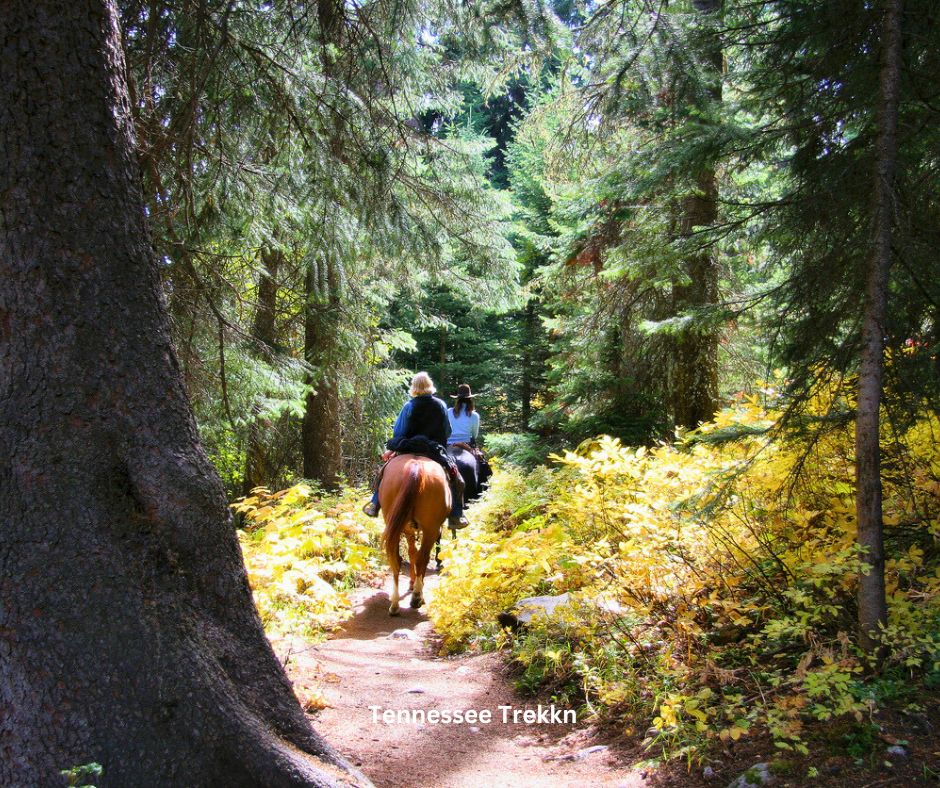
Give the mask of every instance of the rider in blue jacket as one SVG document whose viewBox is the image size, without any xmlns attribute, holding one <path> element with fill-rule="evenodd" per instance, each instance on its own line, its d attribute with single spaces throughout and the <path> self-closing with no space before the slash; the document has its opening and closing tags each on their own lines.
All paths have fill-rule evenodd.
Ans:
<svg viewBox="0 0 940 788">
<path fill-rule="evenodd" d="M 394 424 L 392 440 L 423 437 L 441 446 L 445 446 L 451 433 L 451 426 L 448 417 L 446 404 L 434 395 L 437 390 L 427 372 L 419 372 L 412 378 L 410 393 L 412 398 L 404 405 Z M 452 509 L 448 523 L 451 528 L 461 528 L 469 524 L 462 512 L 463 506 L 462 495 L 454 491 Z M 379 507 L 378 493 L 377 488 L 370 502 L 364 506 L 363 511 L 369 516 L 374 517 L 378 515 Z M 383 463 L 392 457 L 394 452 L 390 450 L 382 454 Z"/>
</svg>

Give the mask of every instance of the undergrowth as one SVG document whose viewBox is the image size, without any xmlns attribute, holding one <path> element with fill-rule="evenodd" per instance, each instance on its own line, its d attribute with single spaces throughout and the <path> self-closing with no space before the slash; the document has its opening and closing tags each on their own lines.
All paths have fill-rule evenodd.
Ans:
<svg viewBox="0 0 940 788">
<path fill-rule="evenodd" d="M 364 516 L 358 509 L 368 493 L 359 488 L 347 488 L 335 494 L 324 494 L 304 482 L 274 494 L 262 487 L 232 506 L 243 517 L 239 537 L 255 602 L 266 631 L 270 634 L 319 638 L 351 616 L 352 610 L 347 592 L 358 585 L 364 585 L 382 573 L 383 561 L 379 548 L 380 521 Z"/>
<path fill-rule="evenodd" d="M 940 456 L 937 418 L 926 415 L 903 433 L 884 441 L 886 576 L 890 618 L 882 638 L 890 653 L 879 677 L 870 678 L 855 638 L 857 576 L 868 569 L 856 546 L 851 423 L 835 427 L 811 440 L 784 437 L 769 430 L 780 415 L 746 399 L 678 443 L 635 450 L 603 436 L 528 472 L 508 464 L 498 468 L 489 492 L 472 511 L 474 524 L 444 551 L 445 570 L 429 611 L 447 652 L 475 647 L 508 647 L 519 668 L 522 688 L 582 702 L 592 712 L 647 732 L 647 743 L 667 756 L 701 757 L 711 744 L 769 729 L 779 749 L 806 752 L 804 725 L 811 720 L 847 719 L 864 724 L 899 685 L 936 682 L 940 672 Z M 515 634 L 500 629 L 495 618 L 525 596 L 570 592 L 572 602 L 550 618 L 541 616 Z M 831 413 L 833 403 L 818 402 L 818 413 Z"/>
</svg>

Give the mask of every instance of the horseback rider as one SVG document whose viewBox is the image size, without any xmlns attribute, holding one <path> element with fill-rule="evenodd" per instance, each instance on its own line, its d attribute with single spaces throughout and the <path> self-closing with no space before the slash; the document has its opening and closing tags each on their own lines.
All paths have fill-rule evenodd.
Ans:
<svg viewBox="0 0 940 788">
<path fill-rule="evenodd" d="M 463 503 L 462 484 L 458 474 L 451 470 L 453 463 L 449 461 L 444 448 L 451 433 L 445 402 L 434 396 L 437 390 L 427 372 L 421 371 L 413 377 L 410 390 L 411 398 L 403 407 L 394 424 L 392 438 L 387 444 L 388 450 L 382 454 L 382 462 L 387 462 L 401 446 L 402 451 L 413 451 L 415 447 L 443 464 L 449 475 L 452 491 L 452 510 L 447 522 L 452 529 L 464 528 L 469 523 L 463 515 Z M 376 489 L 370 502 L 363 507 L 364 513 L 375 518 L 379 513 L 378 487 L 376 483 Z"/>
<path fill-rule="evenodd" d="M 446 411 L 452 429 L 447 441 L 447 452 L 457 467 L 465 483 L 465 503 L 478 497 L 492 472 L 479 446 L 480 416 L 475 407 L 474 396 L 468 384 L 458 385 L 457 395 L 451 395 L 456 401 L 455 405 Z"/>
<path fill-rule="evenodd" d="M 451 429 L 451 433 L 447 440 L 448 446 L 463 444 L 475 448 L 479 437 L 480 419 L 479 413 L 475 409 L 474 397 L 468 384 L 459 384 L 457 391 L 457 395 L 450 395 L 457 400 L 454 406 L 446 410 Z"/>
</svg>

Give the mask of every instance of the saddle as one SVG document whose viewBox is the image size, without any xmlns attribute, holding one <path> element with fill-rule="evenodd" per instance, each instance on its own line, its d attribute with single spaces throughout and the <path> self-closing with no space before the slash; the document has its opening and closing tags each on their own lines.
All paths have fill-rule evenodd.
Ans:
<svg viewBox="0 0 940 788">
<path fill-rule="evenodd" d="M 457 472 L 456 465 L 446 452 L 445 448 L 438 443 L 423 436 L 416 436 L 407 438 L 394 438 L 389 440 L 386 445 L 387 449 L 399 454 L 408 453 L 427 457 L 437 462 L 451 475 Z"/>
<path fill-rule="evenodd" d="M 398 454 L 413 454 L 426 457 L 435 461 L 443 467 L 451 483 L 456 485 L 458 493 L 462 496 L 465 484 L 454 461 L 447 453 L 445 448 L 436 442 L 422 436 L 416 436 L 408 438 L 394 438 L 387 441 L 386 448 Z M 377 490 L 387 463 L 384 463 L 379 471 L 375 483 Z"/>
</svg>

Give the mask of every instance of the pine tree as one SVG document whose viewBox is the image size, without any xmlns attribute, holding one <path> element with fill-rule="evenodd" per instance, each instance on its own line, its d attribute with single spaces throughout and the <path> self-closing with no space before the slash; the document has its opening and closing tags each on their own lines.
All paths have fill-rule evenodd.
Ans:
<svg viewBox="0 0 940 788">
<path fill-rule="evenodd" d="M 113 3 L 90 0 L 65 4 L 32 0 L 4 3 L 0 21 L 0 187 L 0 521 L 0 740 L 0 783 L 7 785 L 60 784 L 62 768 L 98 761 L 109 784 L 335 785 L 367 782 L 313 732 L 267 639 L 255 609 L 221 485 L 201 447 L 171 342 L 158 271 L 146 227 L 118 21 Z"/>
<path fill-rule="evenodd" d="M 745 107 L 761 122 L 745 151 L 746 161 L 778 159 L 784 166 L 785 177 L 762 203 L 763 238 L 786 267 L 775 291 L 776 357 L 788 365 L 793 413 L 821 386 L 841 388 L 833 408 L 855 408 L 858 540 L 870 569 L 859 578 L 859 639 L 868 650 L 877 651 L 879 626 L 886 621 L 879 448 L 882 412 L 899 424 L 937 389 L 929 370 L 929 353 L 915 350 L 926 342 L 938 293 L 935 261 L 924 255 L 938 203 L 931 158 L 923 154 L 940 140 L 928 118 L 935 116 L 926 88 L 940 38 L 940 25 L 930 4 L 918 2 L 865 4 L 848 1 L 824 3 L 775 2 L 759 9 L 735 3 L 727 33 L 728 46 L 737 48 Z"/>
<path fill-rule="evenodd" d="M 480 66 L 478 51 L 456 57 L 420 38 L 482 26 L 475 10 L 434 3 L 403 5 L 391 1 L 355 8 L 322 2 L 315 13 L 299 13 L 292 5 L 254 6 L 213 0 L 203 3 L 125 3 L 124 13 L 147 199 L 187 384 L 207 445 L 233 492 L 261 479 L 241 479 L 249 454 L 256 452 L 259 418 L 280 425 L 287 415 L 307 410 L 306 428 L 268 431 L 271 481 L 301 471 L 330 485 L 372 453 L 400 374 L 375 367 L 388 364 L 387 344 L 401 341 L 396 326 L 388 335 L 376 328 L 399 288 L 411 292 L 413 276 L 433 275 L 445 265 L 463 266 L 466 281 L 505 275 L 510 264 L 504 242 L 491 230 L 500 210 L 491 192 L 473 182 L 483 148 L 420 127 L 418 106 L 448 118 L 459 110 L 459 84 L 488 76 L 496 64 Z M 281 249 L 278 353 L 259 354 L 253 337 L 254 299 L 264 278 L 262 251 Z"/>
</svg>

